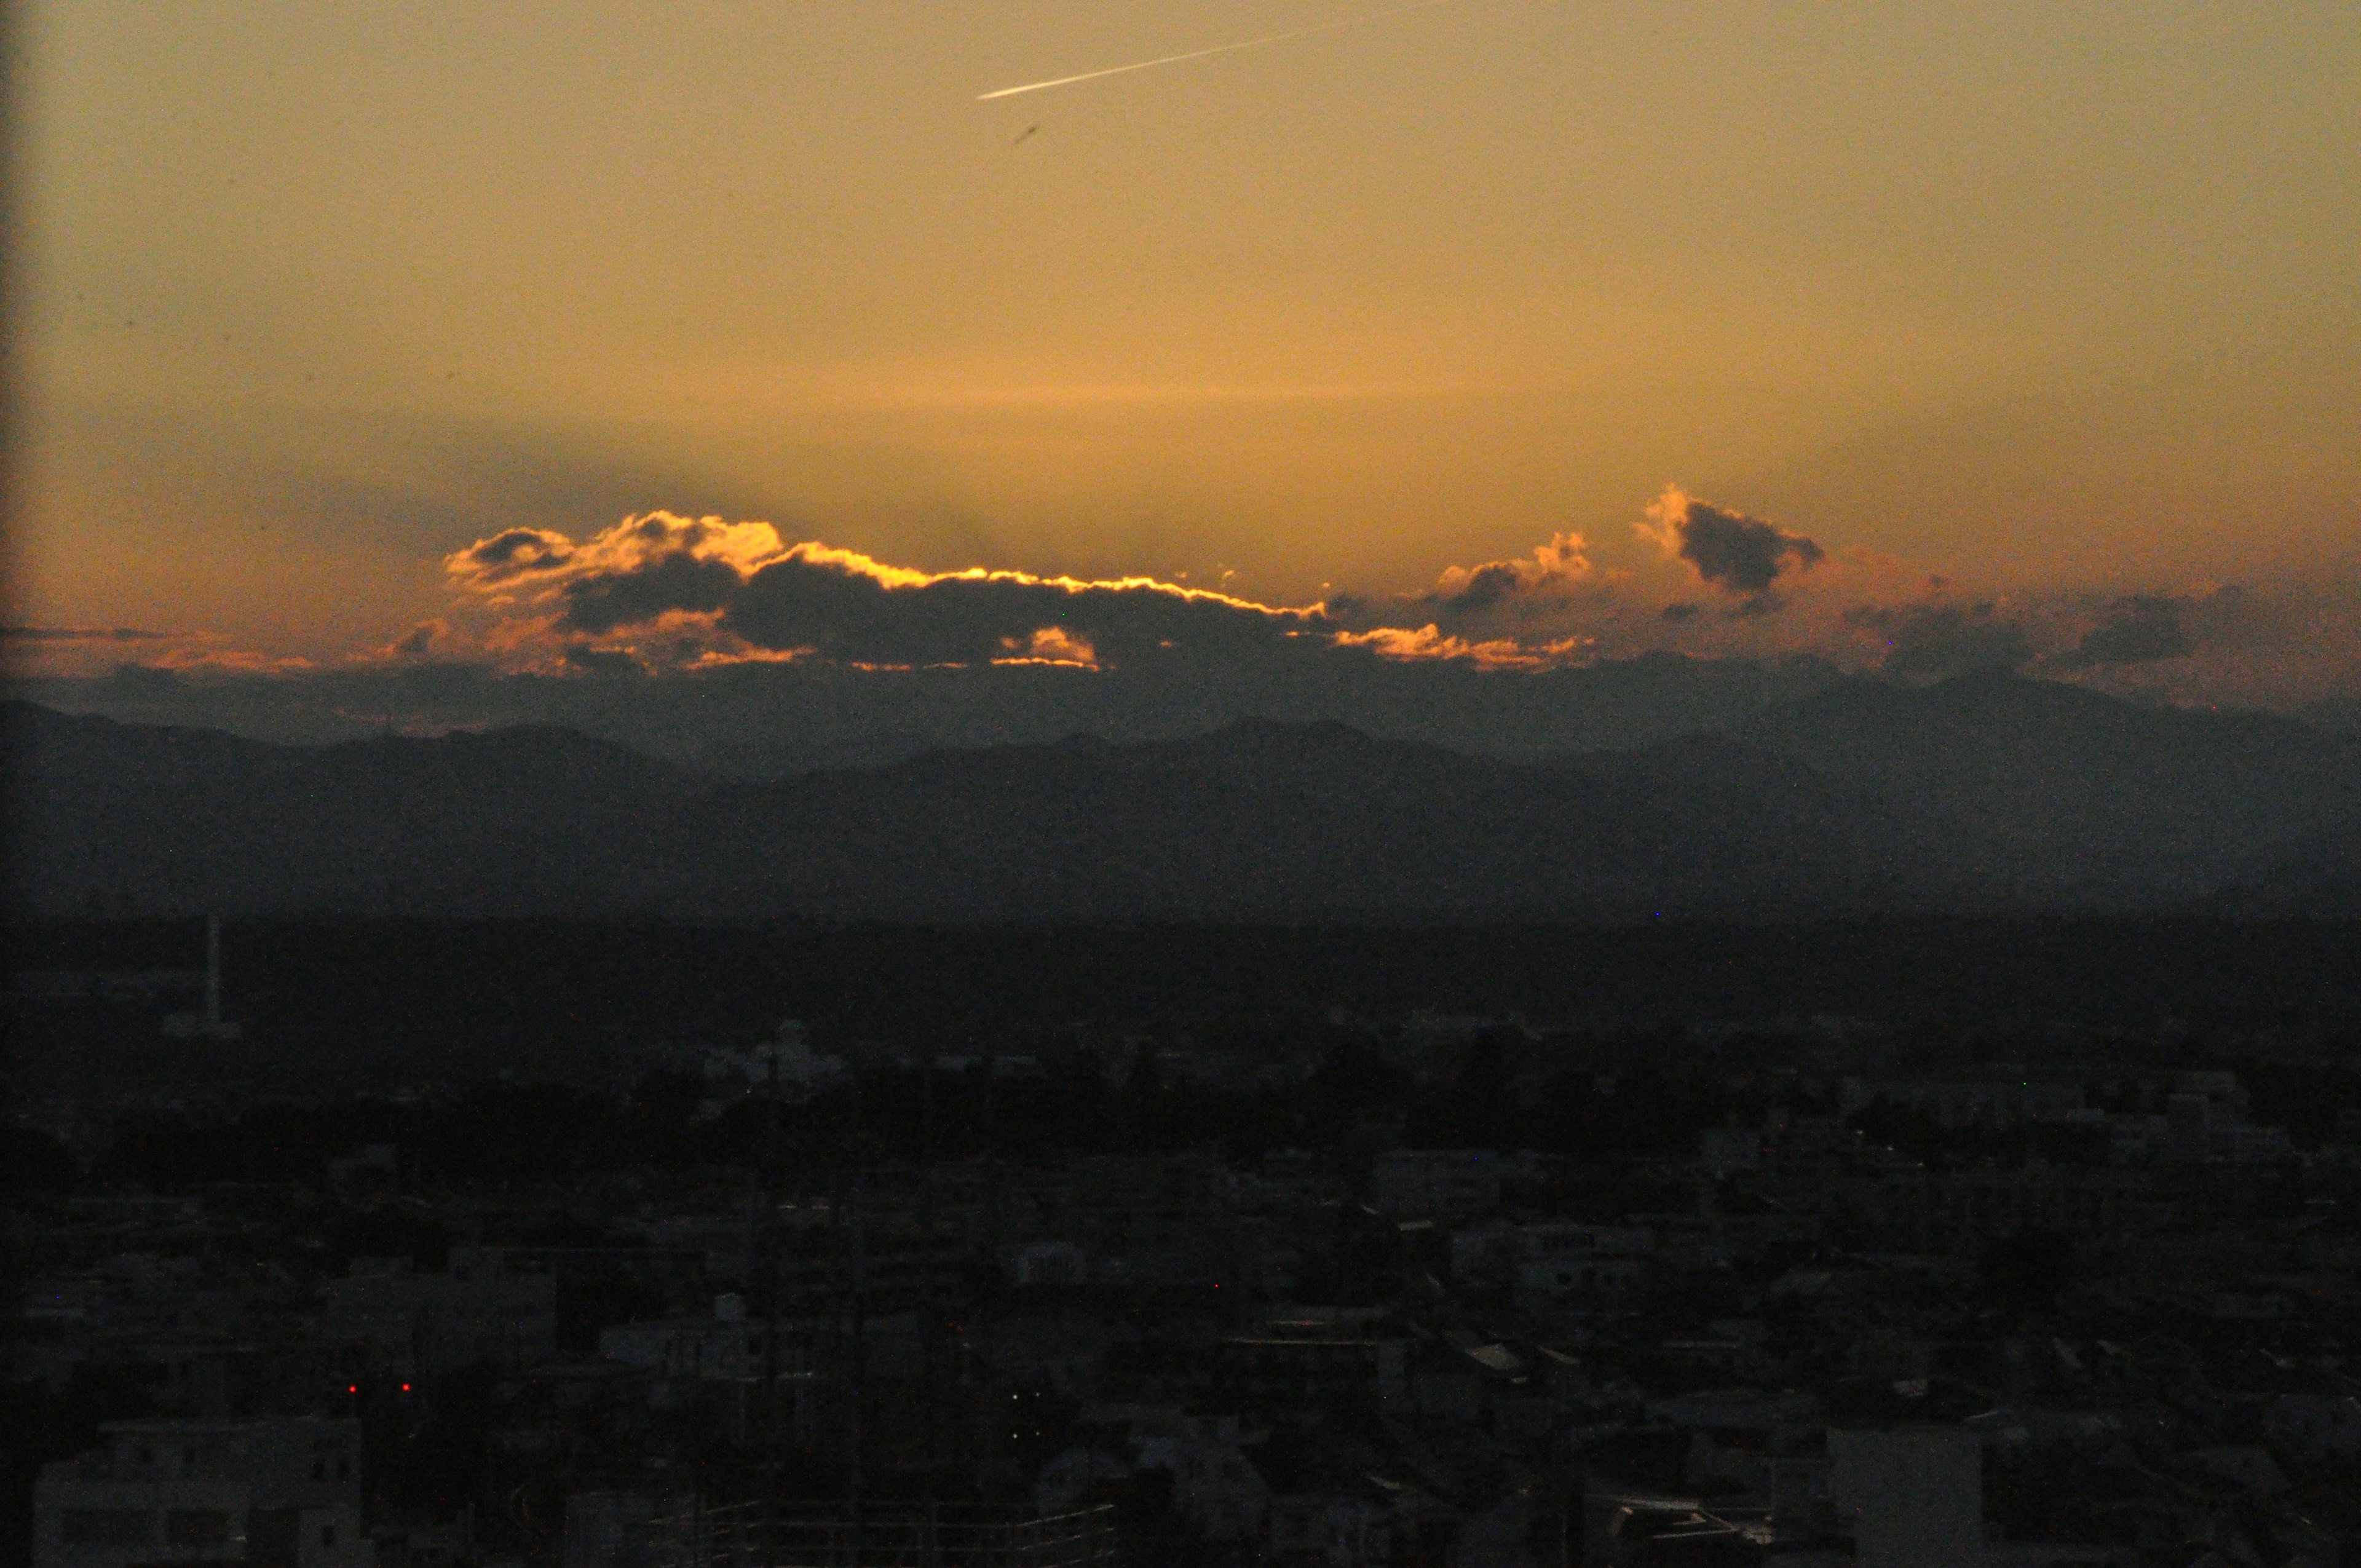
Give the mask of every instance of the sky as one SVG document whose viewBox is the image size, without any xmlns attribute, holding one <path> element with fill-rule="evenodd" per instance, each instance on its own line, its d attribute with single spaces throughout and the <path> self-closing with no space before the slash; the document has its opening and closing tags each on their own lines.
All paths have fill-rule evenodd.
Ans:
<svg viewBox="0 0 2361 1568">
<path fill-rule="evenodd" d="M 297 683 L 434 669 L 486 679 L 649 678 L 644 703 L 692 702 L 695 681 L 760 665 L 840 682 L 946 667 L 1082 681 L 1159 668 L 1251 691 L 1274 671 L 1427 664 L 1507 680 L 1664 651 L 1931 677 L 1993 663 L 2162 700 L 2286 707 L 2361 694 L 2361 15 L 2348 1 L 2259 6 L 1455 1 L 1408 7 L 1270 0 L 1101 0 L 1015 5 L 215 4 L 30 0 L 14 19 L 8 672 L 53 696 L 126 678 Z M 1006 97 L 996 90 L 1308 28 L 1274 43 Z"/>
</svg>

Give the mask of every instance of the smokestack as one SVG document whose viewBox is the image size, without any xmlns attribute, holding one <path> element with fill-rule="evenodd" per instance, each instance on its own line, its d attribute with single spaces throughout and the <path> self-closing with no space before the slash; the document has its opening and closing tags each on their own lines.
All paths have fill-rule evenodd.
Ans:
<svg viewBox="0 0 2361 1568">
<path fill-rule="evenodd" d="M 209 913 L 206 918 L 206 953 L 205 1016 L 209 1031 L 217 1034 L 221 1019 L 220 996 L 220 921 L 217 914 Z"/>
</svg>

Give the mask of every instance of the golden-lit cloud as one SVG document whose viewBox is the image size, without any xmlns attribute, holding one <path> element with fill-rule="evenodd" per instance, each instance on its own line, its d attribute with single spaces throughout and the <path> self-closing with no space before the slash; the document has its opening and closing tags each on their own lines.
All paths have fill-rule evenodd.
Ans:
<svg viewBox="0 0 2361 1568">
<path fill-rule="evenodd" d="M 1593 639 L 1576 636 L 1532 645 L 1511 639 L 1473 640 L 1444 633 L 1435 623 L 1415 628 L 1379 627 L 1364 632 L 1338 631 L 1333 638 L 1337 647 L 1365 649 L 1392 662 L 1450 661 L 1486 670 L 1534 671 L 1557 667 L 1576 661 L 1595 643 Z"/>
<path fill-rule="evenodd" d="M 540 527 L 500 530 L 444 560 L 454 611 L 352 658 L 362 663 L 482 657 L 501 669 L 564 676 L 622 670 L 717 673 L 741 666 L 819 665 L 871 675 L 1033 667 L 1101 674 L 1162 671 L 1179 680 L 1312 681 L 1323 659 L 1485 673 L 1535 674 L 1653 652 L 1779 661 L 1805 654 L 1840 668 L 1927 681 L 1978 668 L 2023 669 L 2112 686 L 2179 689 L 2202 676 L 2197 651 L 2254 641 L 2261 609 L 2234 595 L 2027 596 L 1966 591 L 1916 564 L 1861 546 L 1832 553 L 1806 534 L 1670 488 L 1648 506 L 1639 527 L 1683 579 L 1598 565 L 1585 534 L 1559 530 L 1523 554 L 1444 568 L 1425 591 L 1395 595 L 1335 592 L 1311 605 L 1275 604 L 1145 575 L 1093 577 L 978 567 L 930 571 L 817 540 L 791 540 L 771 523 L 645 512 L 580 538 Z M 181 652 L 147 663 L 225 667 L 224 655 Z"/>
<path fill-rule="evenodd" d="M 1095 649 L 1088 640 L 1072 635 L 1058 626 L 1038 628 L 1027 640 L 1003 639 L 1004 653 L 991 662 L 996 665 L 1041 665 L 1093 670 L 1100 668 Z"/>
<path fill-rule="evenodd" d="M 629 518 L 580 542 L 548 530 L 511 529 L 481 540 L 445 559 L 445 579 L 460 596 L 501 613 L 510 648 L 551 641 L 625 649 L 655 663 L 697 663 L 807 652 L 858 667 L 895 669 L 981 663 L 1049 663 L 1095 669 L 1112 660 L 1207 653 L 1280 638 L 1328 620 L 1323 605 L 1278 606 L 1141 576 L 1099 580 L 983 567 L 929 573 L 815 541 L 786 543 L 770 523 L 683 518 L 661 511 Z M 657 657 L 651 644 L 673 644 Z"/>
<path fill-rule="evenodd" d="M 348 734 L 357 726 L 562 722 L 668 746 L 721 744 L 752 726 L 818 734 L 831 745 L 879 732 L 955 740 L 1180 732 L 1241 715 L 1321 718 L 1521 753 L 1588 743 L 1600 712 L 1650 715 L 1664 734 L 1749 689 L 1803 693 L 1846 674 L 1920 682 L 1998 667 L 2175 702 L 2237 700 L 2246 692 L 2279 690 L 2307 700 L 2361 691 L 2361 587 L 2288 586 L 2033 593 L 1957 584 L 1915 562 L 1861 544 L 1825 549 L 1808 535 L 1673 489 L 1644 510 L 1650 558 L 1628 568 L 1582 533 L 1557 529 L 1526 552 L 1444 568 L 1407 593 L 1345 585 L 1309 604 L 1277 603 L 1150 575 L 1083 576 L 975 567 L 937 571 L 784 532 L 770 522 L 647 511 L 581 535 L 541 525 L 499 528 L 442 559 L 445 614 L 383 630 L 340 653 L 275 654 L 222 632 L 65 625 L 0 628 L 18 687 L 165 723 L 215 720 L 273 733 Z M 1567 704 L 1575 692 L 1625 693 L 1603 709 Z"/>
</svg>

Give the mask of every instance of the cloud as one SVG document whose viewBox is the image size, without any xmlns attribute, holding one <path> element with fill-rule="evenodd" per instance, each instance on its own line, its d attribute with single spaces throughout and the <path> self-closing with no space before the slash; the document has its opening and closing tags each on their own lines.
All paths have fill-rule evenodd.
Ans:
<svg viewBox="0 0 2361 1568">
<path fill-rule="evenodd" d="M 352 655 L 350 662 L 358 665 L 407 663 L 428 659 L 451 648 L 456 641 L 453 628 L 446 620 L 434 619 L 417 623 L 384 643 Z"/>
<path fill-rule="evenodd" d="M 27 675 L 87 675 L 123 666 L 129 660 L 150 669 L 264 674 L 310 670 L 316 660 L 233 646 L 222 635 L 208 631 L 166 631 L 126 627 L 93 628 L 12 625 L 0 628 L 0 648 L 5 648 L 9 671 Z"/>
<path fill-rule="evenodd" d="M 2110 608 L 2105 620 L 2083 636 L 2074 647 L 2047 662 L 2051 668 L 2061 670 L 2094 669 L 2151 663 L 2187 657 L 2193 650 L 2180 620 L 2187 601 L 2166 596 L 2137 595 L 2120 598 Z"/>
<path fill-rule="evenodd" d="M 503 531 L 445 559 L 445 573 L 464 585 L 480 591 L 490 591 L 514 582 L 563 570 L 575 554 L 571 540 L 552 531 L 518 527 Z"/>
<path fill-rule="evenodd" d="M 1275 606 L 1143 577 L 1090 580 L 982 568 L 937 573 L 899 566 L 817 542 L 785 543 L 769 523 L 693 520 L 656 512 L 631 517 L 580 543 L 549 531 L 513 528 L 446 557 L 445 578 L 464 598 L 524 611 L 528 626 L 566 645 L 584 643 L 650 656 L 649 633 L 671 641 L 664 662 L 794 653 L 871 667 L 963 666 L 1012 659 L 1091 666 L 1264 647 L 1328 626 L 1325 606 Z"/>
<path fill-rule="evenodd" d="M 1941 677 L 1982 668 L 2017 669 L 2031 662 L 2036 654 L 2026 629 L 1989 599 L 1961 602 L 1938 597 L 1915 604 L 1860 608 L 1846 614 L 1850 623 L 1875 633 L 1884 648 L 1879 665 L 1886 674 L 1909 677 Z M 1944 587 L 1938 579 L 1933 590 L 1939 596 Z"/>
<path fill-rule="evenodd" d="M 1029 664 L 1095 670 L 1100 668 L 1095 649 L 1088 640 L 1072 635 L 1060 627 L 1049 626 L 1037 629 L 1027 640 L 1008 638 L 1002 641 L 1003 654 L 992 660 L 993 664 L 1003 666 Z"/>
<path fill-rule="evenodd" d="M 1339 631 L 1333 638 L 1338 648 L 1365 649 L 1389 661 L 1403 662 L 1441 660 L 1462 663 L 1475 669 L 1533 671 L 1554 668 L 1571 663 L 1594 645 L 1590 638 L 1577 636 L 1535 644 L 1511 639 L 1473 640 L 1444 633 L 1435 623 L 1414 629 L 1382 627 L 1361 632 Z"/>
<path fill-rule="evenodd" d="M 540 528 L 503 530 L 446 557 L 446 581 L 462 598 L 496 612 L 485 643 L 555 671 L 592 669 L 582 651 L 633 659 L 645 670 L 711 668 L 734 663 L 808 661 L 873 674 L 1020 665 L 1083 670 L 1192 668 L 1250 680 L 1323 656 L 1398 664 L 1442 663 L 1477 671 L 1551 669 L 1595 655 L 1596 639 L 1563 626 L 1526 638 L 1459 636 L 1433 622 L 1412 627 L 1344 623 L 1375 611 L 1369 600 L 1339 596 L 1334 604 L 1274 605 L 1147 577 L 1089 580 L 983 568 L 929 573 L 813 541 L 788 543 L 771 525 L 652 513 L 629 518 L 582 541 Z M 1580 535 L 1559 532 L 1526 557 L 1445 571 L 1436 590 L 1411 601 L 1471 613 L 1513 601 L 1555 604 L 1595 576 Z"/>
<path fill-rule="evenodd" d="M 1593 578 L 1594 571 L 1585 538 L 1579 533 L 1559 532 L 1525 557 L 1483 563 L 1474 567 L 1451 566 L 1443 573 L 1434 590 L 1413 599 L 1462 614 L 1482 612 L 1514 598 L 1563 598 L 1571 590 Z"/>
<path fill-rule="evenodd" d="M 93 629 L 11 625 L 0 627 L 0 642 L 43 643 L 126 643 L 166 641 L 167 634 L 158 631 L 129 628 L 105 628 Z"/>
<path fill-rule="evenodd" d="M 429 652 L 438 639 L 447 635 L 447 628 L 444 622 L 437 620 L 420 623 L 388 646 L 395 656 L 412 657 L 423 656 Z"/>
<path fill-rule="evenodd" d="M 644 674 L 642 665 L 628 652 L 601 650 L 587 646 L 575 646 L 567 650 L 564 655 L 566 664 L 593 675 L 610 677 L 637 676 Z"/>
<path fill-rule="evenodd" d="M 1600 724 L 1681 709 L 1630 696 L 1642 674 L 1671 667 L 1696 672 L 1702 689 L 1776 677 L 1793 696 L 1849 671 L 1921 680 L 1981 667 L 2021 668 L 2157 700 L 2274 702 L 2361 690 L 2361 588 L 2351 583 L 2226 587 L 2101 600 L 2063 593 L 1993 599 L 1963 595 L 1910 562 L 1856 548 L 1826 555 L 1811 541 L 1670 491 L 1649 509 L 1651 537 L 1677 565 L 1652 585 L 1594 557 L 1582 535 L 1560 532 L 1526 554 L 1445 570 L 1418 592 L 1326 591 L 1315 604 L 1275 604 L 1145 576 L 1089 579 L 1000 570 L 926 571 L 782 532 L 770 523 L 653 512 L 572 534 L 528 514 L 444 558 L 445 620 L 388 626 L 348 653 L 311 648 L 312 661 L 238 650 L 218 632 L 0 627 L 9 684 L 19 692 L 150 722 L 203 723 L 291 739 L 523 722 L 566 724 L 680 757 L 741 750 L 783 766 L 873 751 L 881 736 L 947 745 L 1089 732 L 1137 736 L 1191 733 L 1243 715 L 1338 721 L 1522 755 L 1602 743 Z"/>
<path fill-rule="evenodd" d="M 1650 521 L 1636 526 L 1641 536 L 1654 542 L 1668 554 L 1690 563 L 1700 581 L 1730 595 L 1752 599 L 1757 609 L 1772 608 L 1764 596 L 1784 573 L 1806 570 L 1825 559 L 1825 550 L 1810 538 L 1780 529 L 1773 524 L 1710 505 L 1671 487 L 1646 510 Z"/>
</svg>

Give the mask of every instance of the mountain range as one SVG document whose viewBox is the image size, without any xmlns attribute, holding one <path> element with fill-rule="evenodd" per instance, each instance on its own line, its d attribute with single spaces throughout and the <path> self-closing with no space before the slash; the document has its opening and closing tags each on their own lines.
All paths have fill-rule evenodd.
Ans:
<svg viewBox="0 0 2361 1568">
<path fill-rule="evenodd" d="M 957 921 L 1446 919 L 1535 915 L 1618 920 L 1702 914 L 1765 918 L 1871 910 L 2083 909 L 2361 915 L 2361 739 L 2296 719 L 2137 706 L 2070 685 L 1988 671 L 1923 687 L 1845 677 L 1701 729 L 1633 748 L 1514 760 L 1372 736 L 1338 724 L 1244 719 L 1189 739 L 1110 742 L 1090 738 L 952 751 L 766 780 L 724 776 L 546 726 L 293 746 L 6 703 L 12 914 L 147 912 L 841 917 Z"/>
</svg>

